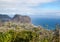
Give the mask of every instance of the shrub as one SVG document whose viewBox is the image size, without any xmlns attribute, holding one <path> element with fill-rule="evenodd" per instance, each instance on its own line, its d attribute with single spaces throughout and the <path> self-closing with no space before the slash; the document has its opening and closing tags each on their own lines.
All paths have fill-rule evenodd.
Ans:
<svg viewBox="0 0 60 42">
<path fill-rule="evenodd" d="M 8 33 L 2 33 L 1 31 L 0 36 L 0 42 L 11 42 L 11 40 L 12 36 Z"/>
</svg>

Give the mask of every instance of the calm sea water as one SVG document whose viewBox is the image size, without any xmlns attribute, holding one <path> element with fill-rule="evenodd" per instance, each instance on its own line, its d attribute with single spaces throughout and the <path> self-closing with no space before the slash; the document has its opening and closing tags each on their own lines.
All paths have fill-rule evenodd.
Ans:
<svg viewBox="0 0 60 42">
<path fill-rule="evenodd" d="M 40 25 L 44 27 L 44 28 L 51 29 L 52 30 L 56 28 L 56 24 L 60 24 L 60 19 L 58 19 L 52 18 L 54 19 L 50 18 L 30 18 L 32 19 L 32 23 L 35 25 Z M 47 26 L 48 24 L 48 28 Z"/>
</svg>

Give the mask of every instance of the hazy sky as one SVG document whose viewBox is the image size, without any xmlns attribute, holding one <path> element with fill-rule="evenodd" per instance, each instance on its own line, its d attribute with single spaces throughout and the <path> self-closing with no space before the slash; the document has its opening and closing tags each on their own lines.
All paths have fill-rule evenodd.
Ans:
<svg viewBox="0 0 60 42">
<path fill-rule="evenodd" d="M 47 17 L 51 16 L 55 16 L 60 17 L 60 0 L 0 0 L 0 15 L 2 13 L 3 14 L 7 14 L 11 15 L 14 14 L 12 15 L 17 14 L 30 15 L 40 15 L 44 17 L 45 16 L 46 17 L 47 15 Z"/>
</svg>

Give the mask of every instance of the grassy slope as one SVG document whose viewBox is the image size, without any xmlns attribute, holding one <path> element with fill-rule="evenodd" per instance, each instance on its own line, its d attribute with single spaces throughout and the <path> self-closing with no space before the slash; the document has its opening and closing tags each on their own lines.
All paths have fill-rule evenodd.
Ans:
<svg viewBox="0 0 60 42">
<path fill-rule="evenodd" d="M 52 37 L 54 37 L 53 32 L 54 31 L 47 30 L 43 28 L 40 26 L 34 26 L 33 24 L 23 23 L 25 24 L 21 23 L 17 23 L 8 22 L 4 23 L 1 27 L 0 25 L 0 41 L 3 42 L 55 42 L 54 40 L 56 39 Z M 58 42 L 58 40 L 56 40 L 56 42 Z M 57 37 L 57 39 L 58 39 L 58 38 Z"/>
</svg>

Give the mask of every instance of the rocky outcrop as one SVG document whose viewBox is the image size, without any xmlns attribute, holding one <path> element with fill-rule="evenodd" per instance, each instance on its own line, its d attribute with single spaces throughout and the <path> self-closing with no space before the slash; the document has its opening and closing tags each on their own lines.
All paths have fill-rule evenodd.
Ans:
<svg viewBox="0 0 60 42">
<path fill-rule="evenodd" d="M 19 15 L 16 14 L 12 19 L 14 22 L 26 23 L 31 23 L 31 20 L 29 16 L 25 16 Z"/>
<path fill-rule="evenodd" d="M 31 23 L 31 20 L 29 16 L 24 16 L 16 14 L 13 18 L 12 18 L 7 15 L 1 15 L 0 13 L 0 21 L 5 22 L 10 21 L 15 22 L 19 23 L 17 22 L 24 23 Z"/>
<path fill-rule="evenodd" d="M 9 15 L 4 15 L 0 14 L 0 22 L 3 22 L 11 20 L 11 17 L 7 16 Z"/>
</svg>

